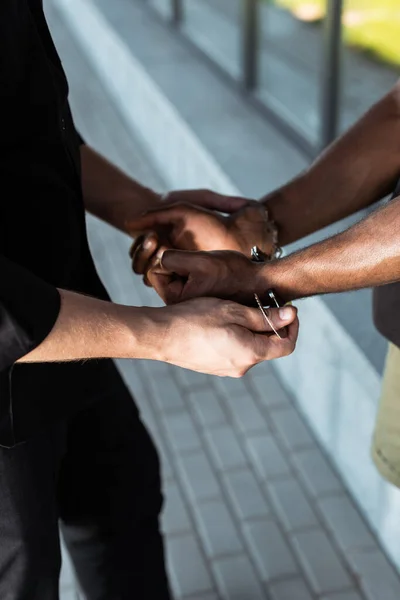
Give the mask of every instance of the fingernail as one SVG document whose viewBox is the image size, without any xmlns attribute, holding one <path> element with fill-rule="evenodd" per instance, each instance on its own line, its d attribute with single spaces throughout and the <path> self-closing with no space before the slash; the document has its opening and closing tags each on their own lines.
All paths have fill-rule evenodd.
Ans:
<svg viewBox="0 0 400 600">
<path fill-rule="evenodd" d="M 159 249 L 156 255 L 157 258 L 159 262 L 159 264 L 162 268 L 162 261 L 165 250 L 163 249 Z"/>
<path fill-rule="evenodd" d="M 146 250 L 150 249 L 152 246 L 152 238 L 146 238 L 143 243 L 143 248 Z"/>
<path fill-rule="evenodd" d="M 284 307 L 279 309 L 279 316 L 281 320 L 286 321 L 290 320 L 292 316 L 292 311 L 290 307 Z"/>
</svg>

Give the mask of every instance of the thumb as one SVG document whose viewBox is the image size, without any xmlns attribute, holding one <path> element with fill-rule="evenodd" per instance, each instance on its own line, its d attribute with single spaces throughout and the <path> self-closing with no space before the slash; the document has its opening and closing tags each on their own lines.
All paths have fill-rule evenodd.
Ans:
<svg viewBox="0 0 400 600">
<path fill-rule="evenodd" d="M 210 193 L 205 193 L 202 197 L 197 200 L 198 205 L 208 209 L 228 213 L 233 213 L 238 211 L 247 206 L 249 201 L 244 198 L 233 196 L 227 196 L 212 192 L 208 192 Z"/>
</svg>

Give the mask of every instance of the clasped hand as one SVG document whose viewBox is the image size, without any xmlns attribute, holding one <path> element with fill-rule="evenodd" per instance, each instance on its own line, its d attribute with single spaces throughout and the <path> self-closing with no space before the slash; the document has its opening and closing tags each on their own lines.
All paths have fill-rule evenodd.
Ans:
<svg viewBox="0 0 400 600">
<path fill-rule="evenodd" d="M 258 362 L 287 355 L 294 351 L 298 333 L 297 311 L 292 307 L 269 311 L 276 328 L 286 327 L 287 335 L 282 340 L 272 335 L 259 310 L 247 308 L 243 305 L 254 306 L 254 292 L 258 291 L 260 265 L 249 260 L 251 247 L 255 244 L 268 255 L 272 249 L 272 233 L 269 227 L 265 208 L 256 202 L 222 196 L 206 191 L 178 192 L 171 195 L 167 205 L 147 213 L 129 224 L 129 230 L 133 232 L 146 232 L 138 236 L 131 249 L 132 267 L 135 272 L 143 275 L 146 283 L 154 288 L 167 305 L 177 305 L 175 309 L 189 311 L 186 316 L 196 307 L 196 319 L 200 318 L 205 326 L 216 310 L 221 311 L 221 304 L 215 305 L 215 298 L 228 300 L 230 344 L 222 350 L 234 360 L 245 341 L 248 353 L 247 360 L 249 364 L 243 372 Z M 257 345 L 256 360 L 253 352 Z M 201 297 L 200 301 L 191 300 Z"/>
</svg>

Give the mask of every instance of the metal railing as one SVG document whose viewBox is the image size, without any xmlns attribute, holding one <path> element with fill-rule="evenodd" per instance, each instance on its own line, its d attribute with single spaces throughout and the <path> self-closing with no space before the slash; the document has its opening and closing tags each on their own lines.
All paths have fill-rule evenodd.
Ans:
<svg viewBox="0 0 400 600">
<path fill-rule="evenodd" d="M 308 135 L 292 116 L 286 107 L 275 98 L 268 99 L 268 95 L 263 94 L 263 100 L 260 101 L 259 92 L 261 53 L 261 28 L 260 9 L 265 0 L 240 0 L 242 4 L 242 18 L 240 23 L 241 33 L 241 50 L 242 58 L 240 68 L 240 78 L 239 85 L 256 105 L 267 114 L 269 119 L 287 135 L 303 151 L 310 157 L 315 155 L 334 140 L 339 132 L 339 127 L 342 61 L 342 23 L 343 0 L 327 0 L 327 9 L 324 21 L 324 40 L 321 55 L 323 63 L 321 67 L 322 75 L 319 82 L 319 88 L 320 104 L 318 108 L 320 124 L 316 143 L 315 136 Z M 191 0 L 163 0 L 170 3 L 170 16 L 171 24 L 184 33 L 185 15 L 185 2 Z"/>
</svg>

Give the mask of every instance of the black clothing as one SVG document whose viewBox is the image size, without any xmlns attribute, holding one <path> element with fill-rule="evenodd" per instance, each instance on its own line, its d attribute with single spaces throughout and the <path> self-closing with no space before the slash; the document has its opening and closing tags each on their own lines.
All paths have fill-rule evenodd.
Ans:
<svg viewBox="0 0 400 600">
<path fill-rule="evenodd" d="M 44 17 L 41 0 L 0 0 L 0 178 L 2 191 L 0 202 L 0 444 L 9 447 L 27 438 L 47 425 L 73 413 L 98 395 L 97 375 L 108 369 L 112 381 L 114 371 L 108 361 L 68 364 L 12 365 L 15 361 L 40 344 L 51 330 L 58 316 L 60 302 L 57 288 L 64 288 L 107 299 L 107 294 L 97 275 L 88 246 L 80 174 L 80 139 L 75 129 L 68 104 L 68 85 Z"/>
<path fill-rule="evenodd" d="M 111 393 L 98 398 L 96 402 L 69 420 L 62 420 L 12 449 L 0 448 L 0 598 L 6 600 L 58 600 L 60 557 L 58 522 L 60 517 L 64 538 L 86 598 L 90 600 L 171 600 L 165 571 L 163 547 L 158 518 L 162 503 L 158 457 L 150 438 L 139 418 L 137 410 L 125 386 L 120 382 Z"/>
</svg>

